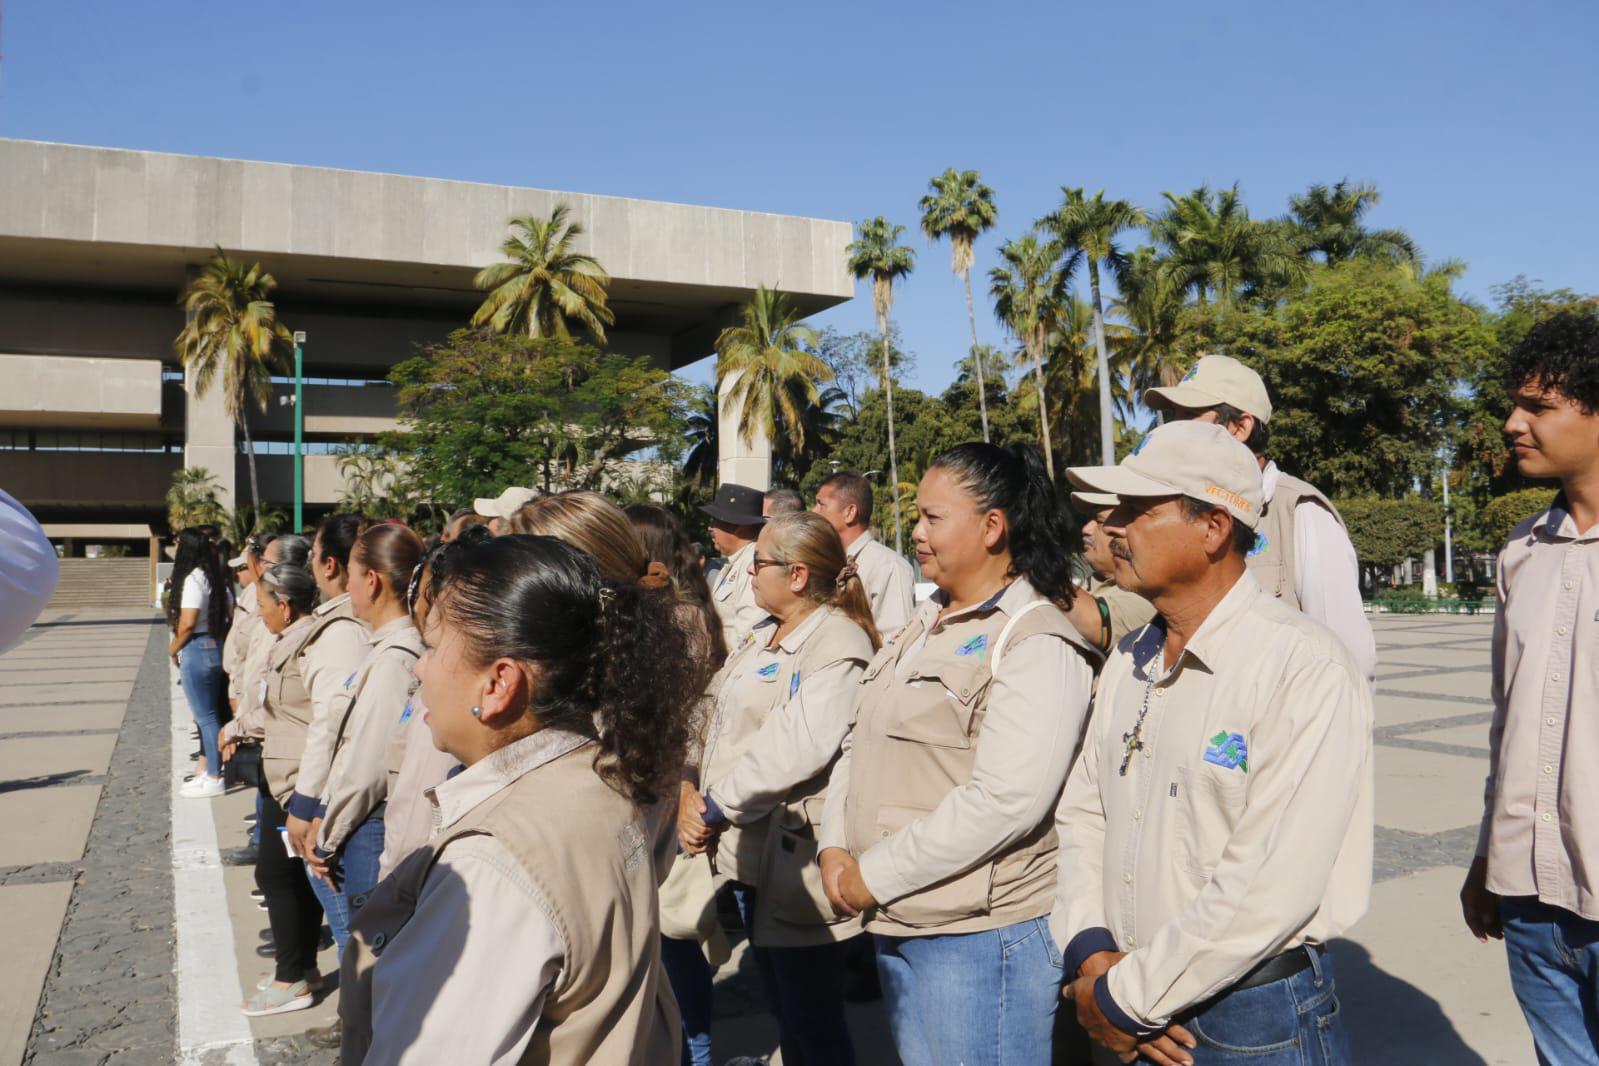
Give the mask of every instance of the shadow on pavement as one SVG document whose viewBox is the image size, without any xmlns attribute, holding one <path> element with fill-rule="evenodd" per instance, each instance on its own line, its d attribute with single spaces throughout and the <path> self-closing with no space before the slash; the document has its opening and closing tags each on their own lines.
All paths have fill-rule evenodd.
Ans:
<svg viewBox="0 0 1599 1066">
<path fill-rule="evenodd" d="M 0 781 L 0 794 L 18 791 L 51 787 L 71 782 L 80 777 L 91 776 L 88 771 L 79 769 L 26 778 L 4 781 Z"/>
<path fill-rule="evenodd" d="M 1337 940 L 1331 946 L 1341 1012 L 1347 1023 L 1351 1044 L 1352 1061 L 1363 1066 L 1422 1063 L 1449 1063 L 1453 1066 L 1488 1066 L 1486 1060 L 1463 1041 L 1435 999 L 1416 987 L 1377 968 L 1365 947 L 1351 941 Z"/>
</svg>

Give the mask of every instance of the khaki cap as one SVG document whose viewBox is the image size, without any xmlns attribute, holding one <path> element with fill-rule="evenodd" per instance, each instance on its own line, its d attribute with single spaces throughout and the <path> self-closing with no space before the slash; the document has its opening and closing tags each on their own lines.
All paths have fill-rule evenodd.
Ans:
<svg viewBox="0 0 1599 1066">
<path fill-rule="evenodd" d="M 1153 429 L 1118 466 L 1069 467 L 1066 474 L 1074 486 L 1098 493 L 1111 493 L 1119 497 L 1150 497 L 1185 496 L 1226 509 L 1238 521 L 1252 529 L 1257 526 L 1263 504 L 1262 473 L 1254 455 L 1222 427 L 1206 422 L 1175 421 Z"/>
<path fill-rule="evenodd" d="M 1236 359 L 1223 355 L 1208 355 L 1199 359 L 1177 385 L 1152 388 L 1144 393 L 1143 402 L 1145 406 L 1157 411 L 1168 411 L 1173 408 L 1192 409 L 1206 409 L 1225 404 L 1251 415 L 1265 423 L 1270 421 L 1272 407 L 1268 392 L 1259 374 Z"/>
<path fill-rule="evenodd" d="M 539 495 L 536 491 L 530 488 L 513 486 L 506 489 L 496 498 L 479 498 L 474 500 L 474 511 L 482 517 L 509 520 L 524 505 Z"/>
<path fill-rule="evenodd" d="M 1107 507 L 1116 507 L 1120 501 L 1118 496 L 1108 493 L 1084 492 L 1074 492 L 1069 495 L 1072 505 L 1079 510 L 1092 513 Z"/>
</svg>

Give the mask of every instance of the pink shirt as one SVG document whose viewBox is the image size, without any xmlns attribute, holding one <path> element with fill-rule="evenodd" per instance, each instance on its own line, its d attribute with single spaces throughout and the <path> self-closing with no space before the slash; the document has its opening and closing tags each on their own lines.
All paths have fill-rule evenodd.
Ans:
<svg viewBox="0 0 1599 1066">
<path fill-rule="evenodd" d="M 1581 533 L 1559 497 L 1551 509 L 1517 526 L 1499 557 L 1492 669 L 1493 720 L 1490 733 L 1491 760 L 1477 854 L 1488 856 L 1488 889 L 1502 895 L 1530 897 L 1599 921 L 1599 772 L 1599 655 L 1599 526 Z"/>
</svg>

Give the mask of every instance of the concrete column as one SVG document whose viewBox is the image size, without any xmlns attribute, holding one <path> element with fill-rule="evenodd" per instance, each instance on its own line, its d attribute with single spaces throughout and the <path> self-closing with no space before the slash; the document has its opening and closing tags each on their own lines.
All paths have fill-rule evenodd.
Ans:
<svg viewBox="0 0 1599 1066">
<path fill-rule="evenodd" d="M 718 390 L 718 423 L 719 458 L 718 471 L 719 483 L 736 483 L 763 491 L 771 488 L 771 445 L 765 433 L 757 431 L 751 446 L 746 446 L 738 430 L 738 418 L 723 411 L 722 402 L 736 379 L 730 378 L 720 384 Z"/>
<path fill-rule="evenodd" d="M 185 469 L 204 468 L 215 477 L 219 499 L 225 509 L 231 512 L 235 507 L 235 494 L 237 463 L 234 425 L 226 413 L 223 395 L 224 374 L 220 371 L 214 376 L 209 390 L 204 396 L 198 395 L 193 368 L 185 367 L 185 390 L 186 394 L 184 462 Z M 186 282 L 198 273 L 198 268 L 190 266 L 186 272 Z M 186 321 L 191 314 L 185 311 Z"/>
</svg>

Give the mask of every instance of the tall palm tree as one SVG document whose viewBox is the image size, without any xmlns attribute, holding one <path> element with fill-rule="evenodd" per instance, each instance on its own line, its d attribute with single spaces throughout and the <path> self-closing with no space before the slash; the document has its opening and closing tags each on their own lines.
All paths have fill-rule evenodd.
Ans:
<svg viewBox="0 0 1599 1066">
<path fill-rule="evenodd" d="M 494 333 L 525 332 L 530 338 L 570 338 L 568 319 L 576 319 L 599 344 L 605 344 L 605 327 L 614 324 L 614 314 L 607 306 L 607 288 L 612 279 L 594 257 L 575 251 L 576 239 L 586 231 L 581 222 L 569 221 L 570 205 L 558 202 L 548 219 L 530 215 L 509 220 L 513 232 L 500 246 L 506 260 L 481 269 L 473 278 L 476 287 L 490 292 L 470 320 L 473 326 L 488 326 Z"/>
<path fill-rule="evenodd" d="M 883 360 L 883 380 L 887 409 L 891 486 L 899 484 L 893 408 L 892 376 L 889 361 L 889 315 L 893 300 L 893 284 L 910 274 L 914 266 L 914 251 L 898 241 L 905 227 L 892 224 L 882 215 L 860 222 L 857 226 L 857 239 L 847 246 L 848 266 L 856 280 L 871 279 L 874 307 L 882 340 Z M 902 521 L 896 493 L 895 506 L 895 551 L 903 553 Z"/>
<path fill-rule="evenodd" d="M 1111 466 L 1115 461 L 1113 402 L 1105 333 L 1100 271 L 1101 263 L 1107 264 L 1119 283 L 1127 268 L 1127 257 L 1117 240 L 1121 233 L 1148 225 L 1148 217 L 1141 208 L 1126 200 L 1105 200 L 1103 189 L 1088 199 L 1082 188 L 1062 187 L 1064 202 L 1048 221 L 1064 248 L 1081 254 L 1089 272 L 1094 339 L 1097 356 L 1096 364 L 1099 388 L 1099 415 L 1102 462 Z"/>
<path fill-rule="evenodd" d="M 950 239 L 952 270 L 963 282 L 971 334 L 971 356 L 976 366 L 981 424 L 985 443 L 990 439 L 987 411 L 983 353 L 980 349 L 975 324 L 975 313 L 969 272 L 974 261 L 974 242 L 978 235 L 994 226 L 997 216 L 992 190 L 981 182 L 979 173 L 975 170 L 961 171 L 950 168 L 928 182 L 932 191 L 920 200 L 922 232 L 933 241 L 946 236 Z"/>
<path fill-rule="evenodd" d="M 1080 261 L 1081 253 L 1064 249 L 1057 241 L 1044 238 L 1036 230 L 1001 246 L 1000 255 L 1004 265 L 990 269 L 990 293 L 995 302 L 996 315 L 1022 344 L 1033 365 L 1039 413 L 1041 440 L 1050 479 L 1054 479 L 1054 462 L 1045 389 L 1044 361 L 1047 335 L 1053 321 L 1059 314 L 1064 294 L 1064 278 L 1074 272 Z"/>
<path fill-rule="evenodd" d="M 1352 184 L 1345 178 L 1332 186 L 1312 184 L 1304 195 L 1290 196 L 1290 218 L 1299 231 L 1306 253 L 1320 254 L 1327 264 L 1355 258 L 1372 258 L 1421 266 L 1420 251 L 1410 236 L 1400 229 L 1370 230 L 1363 225 L 1363 218 L 1379 201 L 1380 195 L 1374 185 L 1364 182 Z"/>
<path fill-rule="evenodd" d="M 209 263 L 186 287 L 180 299 L 188 318 L 173 345 L 183 366 L 193 371 L 197 397 L 206 393 L 220 373 L 223 382 L 225 411 L 244 433 L 254 510 L 261 510 L 256 459 L 248 423 L 248 409 L 252 404 L 264 414 L 272 392 L 271 378 L 274 371 L 287 372 L 292 333 L 277 319 L 275 305 L 270 298 L 277 281 L 257 263 L 247 268 L 229 259 L 219 248 Z"/>
<path fill-rule="evenodd" d="M 1211 298 L 1223 309 L 1229 309 L 1239 295 L 1264 293 L 1303 280 L 1307 262 L 1292 236 L 1284 228 L 1251 220 L 1236 183 L 1231 188 L 1217 192 L 1204 185 L 1183 196 L 1163 192 L 1168 208 L 1149 225 L 1152 237 L 1167 250 L 1166 280 L 1184 293 L 1192 293 L 1201 305 Z"/>
<path fill-rule="evenodd" d="M 683 472 L 686 479 L 697 487 L 715 486 L 719 457 L 719 420 L 717 408 L 716 393 L 712 387 L 696 387 L 687 412 L 684 437 L 690 446 L 683 464 Z"/>
<path fill-rule="evenodd" d="M 216 479 L 205 467 L 175 469 L 165 497 L 168 525 L 171 532 L 176 533 L 190 526 L 224 522 L 226 513 L 219 500 Z"/>
<path fill-rule="evenodd" d="M 1130 254 L 1123 276 L 1118 280 L 1119 295 L 1109 310 L 1124 326 L 1107 341 L 1114 357 L 1119 356 L 1126 369 L 1130 393 L 1137 398 L 1150 388 L 1177 384 L 1185 368 L 1183 357 L 1177 350 L 1179 323 L 1184 307 L 1183 295 L 1168 279 L 1163 259 L 1153 247 L 1141 246 Z"/>
<path fill-rule="evenodd" d="M 799 316 L 785 293 L 761 286 L 741 310 L 742 325 L 725 328 L 716 339 L 718 388 L 722 395 L 721 413 L 737 415 L 737 432 L 747 446 L 753 445 L 757 431 L 774 441 L 780 425 L 789 438 L 789 446 L 797 450 L 805 448 L 805 414 L 819 399 L 819 385 L 833 380 L 832 368 L 805 348 L 817 344 L 818 336 L 813 329 L 799 322 Z"/>
</svg>

